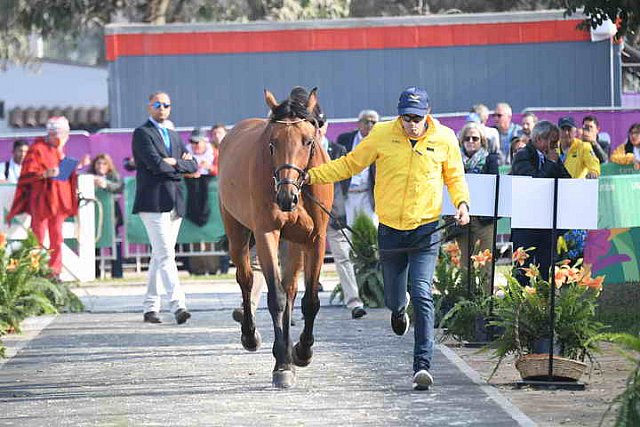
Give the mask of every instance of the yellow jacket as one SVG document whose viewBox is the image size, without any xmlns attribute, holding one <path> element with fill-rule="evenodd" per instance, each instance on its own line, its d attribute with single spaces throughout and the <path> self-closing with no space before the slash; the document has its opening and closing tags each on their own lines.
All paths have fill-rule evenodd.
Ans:
<svg viewBox="0 0 640 427">
<path fill-rule="evenodd" d="M 574 138 L 572 143 L 567 152 L 563 163 L 572 178 L 585 178 L 588 173 L 594 173 L 600 177 L 600 163 L 593 150 L 592 144 Z M 561 153 L 560 148 L 558 148 L 559 153 Z"/>
<path fill-rule="evenodd" d="M 455 206 L 470 200 L 458 141 L 453 131 L 430 116 L 427 117 L 428 129 L 413 148 L 402 126 L 401 119 L 376 124 L 368 136 L 359 143 L 354 150 L 345 156 L 309 170 L 311 184 L 336 182 L 355 175 L 374 162 L 376 163 L 376 179 L 374 191 L 375 209 L 381 223 L 397 230 L 410 230 L 437 220 L 441 213 L 442 207 L 443 185 L 446 184 Z"/>
<path fill-rule="evenodd" d="M 627 143 L 619 145 L 610 156 L 610 161 L 617 164 L 624 165 L 629 165 L 634 163 L 635 157 L 633 151 L 633 147 L 628 141 Z"/>
</svg>

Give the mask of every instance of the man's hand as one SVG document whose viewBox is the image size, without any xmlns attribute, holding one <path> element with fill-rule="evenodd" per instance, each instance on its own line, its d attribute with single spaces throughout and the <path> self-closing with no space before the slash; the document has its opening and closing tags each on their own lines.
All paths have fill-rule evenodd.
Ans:
<svg viewBox="0 0 640 427">
<path fill-rule="evenodd" d="M 55 177 L 59 175 L 59 168 L 55 167 L 57 168 L 52 168 L 48 169 L 44 172 L 43 176 L 45 179 L 48 178 Z"/>
<path fill-rule="evenodd" d="M 105 178 L 100 176 L 95 176 L 94 178 L 94 182 L 95 186 L 99 188 L 104 189 L 107 187 L 107 182 Z"/>
<path fill-rule="evenodd" d="M 177 161 L 175 158 L 171 157 L 167 157 L 162 159 L 164 162 L 171 166 L 176 166 L 177 162 Z"/>
<path fill-rule="evenodd" d="M 545 154 L 546 157 L 550 160 L 554 162 L 557 162 L 559 158 L 559 155 L 556 149 L 550 147 L 550 148 Z"/>
<path fill-rule="evenodd" d="M 192 160 L 193 158 L 191 153 L 187 152 L 186 152 L 181 156 L 182 160 Z"/>
<path fill-rule="evenodd" d="M 469 223 L 470 219 L 468 210 L 468 206 L 466 202 L 463 202 L 458 206 L 456 214 L 454 217 L 458 225 L 463 226 Z"/>
<path fill-rule="evenodd" d="M 587 179 L 596 179 L 598 178 L 598 174 L 594 172 L 589 172 L 586 176 Z"/>
</svg>

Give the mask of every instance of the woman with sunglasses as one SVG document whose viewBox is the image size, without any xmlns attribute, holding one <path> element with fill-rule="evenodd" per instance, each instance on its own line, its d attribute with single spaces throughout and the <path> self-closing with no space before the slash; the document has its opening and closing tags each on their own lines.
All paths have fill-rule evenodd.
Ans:
<svg viewBox="0 0 640 427">
<path fill-rule="evenodd" d="M 443 185 L 446 185 L 457 210 L 456 219 L 462 225 L 469 222 L 468 209 L 469 195 L 456 134 L 431 116 L 427 91 L 411 86 L 401 93 L 398 105 L 398 119 L 386 122 L 379 122 L 363 140 L 347 155 L 309 170 L 308 183 L 313 184 L 333 183 L 353 176 L 374 163 L 376 167 L 376 184 L 374 188 L 375 209 L 379 219 L 378 242 L 383 273 L 385 304 L 391 311 L 391 326 L 396 335 L 403 335 L 409 330 L 409 318 L 405 310 L 408 305 L 407 290 L 409 281 L 415 316 L 413 372 L 413 387 L 420 390 L 428 389 L 433 382 L 431 362 L 434 350 L 434 310 L 431 286 L 439 249 L 440 234 L 437 228 L 442 208 Z"/>
<path fill-rule="evenodd" d="M 497 176 L 501 159 L 499 153 L 489 153 L 487 140 L 482 126 L 478 123 L 468 122 L 459 133 L 461 150 L 465 173 L 474 174 L 493 174 Z M 493 218 L 471 217 L 470 222 L 466 227 L 460 229 L 455 238 L 461 250 L 461 259 L 466 267 L 470 254 L 492 248 L 493 224 Z M 490 274 L 491 269 L 487 267 L 487 273 Z M 490 284 L 490 279 L 485 283 Z M 489 292 L 489 288 L 484 290 Z"/>
</svg>

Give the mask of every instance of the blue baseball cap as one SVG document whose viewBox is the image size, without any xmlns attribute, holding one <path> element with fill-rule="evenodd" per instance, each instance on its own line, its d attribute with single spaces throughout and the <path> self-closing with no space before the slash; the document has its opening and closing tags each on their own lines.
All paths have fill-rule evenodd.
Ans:
<svg viewBox="0 0 640 427">
<path fill-rule="evenodd" d="M 426 90 L 415 87 L 409 87 L 401 93 L 398 104 L 398 115 L 412 114 L 422 116 L 427 116 L 429 109 L 429 98 Z"/>
<path fill-rule="evenodd" d="M 559 119 L 558 123 L 558 127 L 561 129 L 567 127 L 575 128 L 577 127 L 574 119 L 570 116 L 566 116 Z"/>
</svg>

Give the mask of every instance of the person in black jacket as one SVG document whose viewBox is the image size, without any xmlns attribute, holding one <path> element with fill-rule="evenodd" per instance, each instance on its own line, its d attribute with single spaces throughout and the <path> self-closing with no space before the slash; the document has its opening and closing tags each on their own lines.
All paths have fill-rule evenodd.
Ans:
<svg viewBox="0 0 640 427">
<path fill-rule="evenodd" d="M 136 178 L 136 193 L 132 214 L 139 214 L 145 226 L 152 250 L 147 291 L 144 302 L 144 322 L 161 323 L 158 313 L 160 309 L 162 287 L 168 293 L 172 311 L 178 324 L 185 323 L 191 316 L 186 307 L 185 295 L 180 285 L 175 258 L 175 245 L 182 218 L 185 213 L 185 203 L 181 185 L 184 174 L 195 173 L 198 167 L 196 162 L 186 150 L 179 135 L 173 130 L 165 127 L 171 110 L 171 100 L 165 92 L 156 92 L 149 96 L 148 112 L 150 116 L 143 125 L 134 130 L 132 144 L 132 149 L 137 171 Z"/>
<path fill-rule="evenodd" d="M 560 160 L 557 148 L 560 134 L 559 128 L 547 120 L 538 122 L 532 130 L 530 142 L 522 149 L 516 153 L 512 166 L 511 175 L 528 176 L 536 178 L 572 178 Z M 514 250 L 520 247 L 526 248 L 535 247 L 529 254 L 531 263 L 539 265 L 541 274 L 546 281 L 549 277 L 549 271 L 553 261 L 550 254 L 552 246 L 556 244 L 552 240 L 551 231 L 543 229 L 512 229 L 512 240 Z M 528 283 L 527 278 L 520 274 L 516 274 L 517 279 L 524 285 Z"/>
<path fill-rule="evenodd" d="M 489 152 L 487 139 L 482 125 L 474 122 L 468 122 L 459 133 L 459 138 L 463 163 L 466 174 L 498 174 L 501 161 L 500 152 Z M 474 253 L 492 248 L 493 230 L 493 218 L 472 216 L 468 225 L 460 228 L 456 238 L 461 251 L 462 264 L 466 267 L 470 256 Z M 487 274 L 491 275 L 491 269 L 487 267 Z M 490 285 L 490 279 L 485 284 Z M 489 292 L 488 288 L 484 290 Z"/>
</svg>

